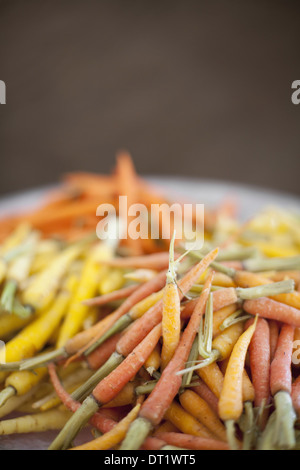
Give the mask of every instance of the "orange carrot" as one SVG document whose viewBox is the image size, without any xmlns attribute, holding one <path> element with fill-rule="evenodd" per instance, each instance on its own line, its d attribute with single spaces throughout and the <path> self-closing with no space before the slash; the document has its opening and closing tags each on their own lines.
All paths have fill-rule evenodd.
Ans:
<svg viewBox="0 0 300 470">
<path fill-rule="evenodd" d="M 237 297 L 236 292 L 234 288 L 225 288 L 213 292 L 213 303 L 214 311 L 217 311 L 225 307 L 235 303 L 237 301 Z M 189 301 L 184 308 L 181 313 L 181 318 L 184 320 L 190 318 L 198 299 L 194 299 Z"/>
<path fill-rule="evenodd" d="M 274 358 L 271 364 L 270 381 L 271 392 L 274 398 L 274 402 L 276 410 L 270 418 L 271 420 L 275 415 L 275 422 L 271 429 L 272 444 L 281 448 L 290 449 L 294 447 L 296 442 L 295 438 L 294 423 L 296 419 L 296 414 L 294 409 L 291 395 L 292 389 L 292 378 L 291 367 L 294 333 L 294 327 L 285 323 L 281 329 L 279 336 Z M 268 427 L 266 427 L 266 434 L 269 432 Z"/>
<path fill-rule="evenodd" d="M 270 332 L 270 361 L 272 361 L 274 357 L 277 346 L 278 339 L 279 335 L 279 327 L 278 322 L 274 320 L 270 320 L 268 323 Z"/>
<path fill-rule="evenodd" d="M 194 436 L 187 434 L 171 432 L 166 432 L 160 433 L 157 437 L 162 440 L 171 445 L 193 450 L 229 450 L 228 444 L 222 441 Z"/>
<path fill-rule="evenodd" d="M 112 400 L 129 381 L 135 376 L 155 347 L 161 335 L 161 324 L 158 324 L 138 346 L 125 358 L 123 362 L 99 383 L 94 389 L 91 395 L 86 398 L 81 406 L 73 415 L 51 445 L 49 450 L 67 449 L 70 444 L 84 424 L 93 416 L 100 406 L 105 404 Z"/>
<path fill-rule="evenodd" d="M 90 299 L 88 299 L 82 302 L 84 305 L 91 306 L 100 306 L 116 300 L 127 298 L 137 290 L 139 286 L 134 284 L 106 294 Z"/>
<path fill-rule="evenodd" d="M 133 422 L 125 439 L 121 447 L 123 449 L 139 448 L 142 444 L 152 428 L 160 423 L 166 411 L 170 406 L 182 383 L 182 377 L 176 374 L 183 369 L 188 358 L 196 335 L 199 328 L 202 315 L 209 295 L 213 274 L 210 275 L 205 283 L 203 291 L 200 297 L 190 320 L 182 335 L 178 346 L 173 357 L 164 370 L 157 384 L 143 404 L 139 413 L 139 418 Z M 216 249 L 215 256 L 219 252 Z"/>
<path fill-rule="evenodd" d="M 292 391 L 291 393 L 293 405 L 295 412 L 296 412 L 299 420 L 300 416 L 300 375 L 299 375 L 292 385 Z"/>
<path fill-rule="evenodd" d="M 201 398 L 205 400 L 214 411 L 218 414 L 218 399 L 217 397 L 206 384 L 203 380 L 199 378 L 198 380 L 196 381 L 200 383 L 192 388 L 192 390 L 196 392 Z"/>
<path fill-rule="evenodd" d="M 255 406 L 260 407 L 263 403 L 266 407 L 270 401 L 270 334 L 268 322 L 262 318 L 258 319 L 256 328 L 250 343 L 249 349 L 250 363 L 252 381 L 255 391 Z M 250 326 L 253 322 L 252 319 L 247 322 L 246 327 Z"/>
<path fill-rule="evenodd" d="M 257 314 L 262 317 L 269 319 L 276 320 L 298 327 L 300 327 L 300 310 L 290 306 L 278 302 L 273 300 L 266 297 L 262 297 L 254 300 L 246 300 L 243 305 L 243 309 L 248 313 L 255 315 Z"/>
<path fill-rule="evenodd" d="M 156 304 L 146 313 L 134 323 L 127 333 L 124 334 L 119 343 L 119 350 L 125 357 L 128 353 L 128 351 L 132 351 L 136 344 L 138 344 L 148 333 L 156 325 L 162 320 L 162 300 Z M 192 268 L 188 272 L 178 283 L 180 299 L 189 291 L 191 287 L 217 255 L 219 249 L 216 249 L 203 258 L 204 259 Z M 203 304 L 203 309 L 205 308 Z"/>
<path fill-rule="evenodd" d="M 283 325 L 280 333 L 274 359 L 271 364 L 270 378 L 270 382 L 271 392 L 273 396 L 280 391 L 285 391 L 291 394 L 292 381 L 291 366 L 291 362 L 293 346 L 294 331 L 294 327 L 290 325 Z"/>
</svg>

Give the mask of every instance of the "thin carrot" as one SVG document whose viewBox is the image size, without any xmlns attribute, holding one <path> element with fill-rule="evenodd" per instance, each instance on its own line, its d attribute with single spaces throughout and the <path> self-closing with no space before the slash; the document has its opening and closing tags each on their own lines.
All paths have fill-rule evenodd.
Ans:
<svg viewBox="0 0 300 470">
<path fill-rule="evenodd" d="M 268 323 L 270 332 L 270 361 L 272 361 L 275 355 L 275 353 L 277 346 L 279 334 L 279 326 L 278 322 L 274 320 L 270 320 Z"/>
<path fill-rule="evenodd" d="M 223 442 L 223 441 L 194 436 L 189 434 L 170 432 L 162 432 L 156 436 L 169 444 L 188 449 L 195 450 L 229 450 L 229 445 Z"/>
<path fill-rule="evenodd" d="M 89 442 L 73 448 L 70 450 L 106 450 L 111 448 L 117 445 L 124 438 L 129 427 L 131 423 L 136 417 L 141 405 L 137 404 L 129 413 L 125 418 L 118 423 L 109 431 L 95 440 Z"/>
<path fill-rule="evenodd" d="M 135 291 L 136 291 L 139 286 L 134 284 L 133 285 L 127 286 L 109 293 L 96 297 L 82 301 L 83 306 L 84 305 L 91 306 L 99 306 L 107 304 L 107 303 L 115 301 L 115 300 L 124 299 L 128 297 Z"/>
<path fill-rule="evenodd" d="M 180 402 L 184 409 L 197 419 L 203 424 L 217 437 L 221 440 L 227 442 L 226 430 L 224 426 L 219 419 L 218 416 L 210 407 L 201 397 L 191 390 L 185 390 L 180 396 Z"/>
<path fill-rule="evenodd" d="M 152 428 L 160 423 L 166 411 L 171 404 L 179 389 L 182 383 L 182 378 L 176 373 L 183 369 L 190 353 L 191 348 L 198 330 L 205 305 L 207 301 L 212 281 L 212 274 L 205 283 L 204 289 L 198 301 L 197 305 L 189 322 L 182 335 L 179 343 L 174 355 L 163 372 L 156 386 L 142 405 L 138 419 L 133 422 L 125 439 L 121 447 L 123 449 L 135 449 L 140 447 Z M 215 250 L 214 255 L 217 255 L 218 250 Z"/>
<path fill-rule="evenodd" d="M 257 322 L 256 328 L 251 340 L 249 347 L 250 364 L 252 381 L 255 391 L 255 406 L 258 407 L 270 405 L 270 359 L 271 355 L 270 346 L 270 331 L 268 322 L 260 317 Z M 264 411 L 259 423 L 261 430 L 265 427 L 267 416 L 267 407 Z M 253 320 L 249 320 L 246 325 L 246 327 L 253 323 Z"/>
<path fill-rule="evenodd" d="M 114 398 L 125 385 L 133 378 L 149 356 L 156 345 L 161 335 L 161 324 L 158 324 L 138 346 L 125 358 L 123 362 L 97 385 L 90 396 L 85 399 L 82 406 L 78 410 L 72 417 L 64 428 L 51 445 L 49 449 L 53 450 L 61 448 L 68 448 L 70 443 L 84 424 L 89 420 L 94 413 L 98 410 L 99 406 L 104 405 Z"/>
<path fill-rule="evenodd" d="M 142 317 L 137 320 L 121 339 L 119 345 L 119 349 L 123 355 L 128 355 L 127 351 L 131 351 L 148 333 L 156 325 L 162 320 L 162 301 L 160 301 L 145 313 Z M 180 293 L 180 300 L 188 292 L 194 283 L 205 270 L 217 255 L 219 249 L 216 249 L 203 258 L 203 260 L 188 271 L 182 279 L 178 282 L 178 286 Z M 201 316 L 204 312 L 204 309 L 201 313 Z M 203 303 L 203 310 L 205 307 Z"/>
<path fill-rule="evenodd" d="M 259 316 L 265 318 L 280 321 L 292 325 L 296 327 L 300 327 L 300 310 L 290 306 L 278 302 L 273 300 L 266 297 L 262 297 L 254 300 L 246 300 L 243 305 L 243 309 L 247 312 L 254 315 L 259 314 Z"/>
<path fill-rule="evenodd" d="M 271 429 L 271 440 L 273 445 L 279 446 L 279 448 L 293 448 L 295 444 L 295 439 L 294 424 L 296 416 L 293 406 L 291 395 L 292 389 L 292 383 L 291 364 L 293 347 L 294 331 L 294 327 L 285 323 L 281 329 L 279 336 L 274 358 L 271 363 L 270 378 L 270 384 L 271 392 L 274 398 L 275 406 L 275 422 Z M 267 441 L 269 437 L 269 430 L 268 425 L 262 438 L 262 442 Z"/>
<path fill-rule="evenodd" d="M 180 298 L 178 288 L 176 284 L 176 275 L 174 257 L 174 250 L 175 232 L 170 244 L 170 261 L 166 284 L 164 288 L 162 315 L 162 335 L 163 341 L 161 355 L 161 365 L 162 371 L 167 365 L 173 356 L 180 339 L 181 326 L 180 313 Z"/>
<path fill-rule="evenodd" d="M 217 415 L 218 413 L 218 399 L 217 397 L 211 390 L 203 380 L 199 377 L 198 381 L 197 379 L 198 384 L 192 387 L 192 390 L 198 394 L 202 399 L 204 399 Z"/>
<path fill-rule="evenodd" d="M 292 390 L 291 395 L 294 409 L 297 414 L 298 420 L 300 416 L 300 376 L 298 376 L 295 380 L 292 385 Z"/>
<path fill-rule="evenodd" d="M 245 359 L 248 347 L 255 330 L 256 325 L 256 321 L 240 336 L 233 349 L 227 366 L 219 402 L 219 415 L 222 420 L 225 421 L 229 443 L 234 450 L 237 446 L 234 437 L 234 422 L 238 420 L 242 414 L 243 408 L 242 381 Z"/>
<path fill-rule="evenodd" d="M 209 431 L 207 427 L 204 425 L 188 412 L 177 402 L 173 401 L 166 411 L 165 414 L 165 418 L 178 428 L 181 432 L 204 438 L 214 438 L 213 434 Z M 124 443 L 121 445 L 125 447 Z"/>
</svg>

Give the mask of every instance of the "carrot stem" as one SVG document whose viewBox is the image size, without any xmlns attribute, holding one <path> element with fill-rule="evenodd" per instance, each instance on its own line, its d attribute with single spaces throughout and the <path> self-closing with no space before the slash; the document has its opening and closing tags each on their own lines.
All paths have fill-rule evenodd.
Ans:
<svg viewBox="0 0 300 470">
<path fill-rule="evenodd" d="M 89 355 L 107 340 L 112 336 L 122 331 L 128 326 L 132 323 L 132 319 L 129 314 L 125 314 L 114 323 L 112 327 L 111 327 L 94 343 L 83 353 L 84 357 Z"/>
<path fill-rule="evenodd" d="M 152 424 L 148 420 L 141 417 L 138 417 L 131 425 L 127 434 L 121 446 L 121 450 L 138 450 L 146 439 L 152 428 Z"/>
<path fill-rule="evenodd" d="M 1 297 L 0 301 L 0 305 L 3 310 L 10 313 L 12 312 L 13 308 L 14 299 L 17 291 L 17 282 L 13 280 L 8 280 L 5 284 Z"/>
<path fill-rule="evenodd" d="M 89 396 L 78 409 L 71 417 L 63 429 L 52 443 L 48 450 L 58 450 L 56 449 L 66 450 L 69 446 L 69 444 L 73 437 L 77 435 L 80 430 L 85 426 L 93 415 L 98 411 L 99 405 L 92 396 Z"/>
<path fill-rule="evenodd" d="M 233 420 L 226 420 L 225 422 L 227 438 L 229 445 L 231 450 L 239 450 L 239 448 L 236 437 L 235 436 L 235 421 Z"/>
<path fill-rule="evenodd" d="M 99 382 L 113 371 L 123 360 L 123 356 L 115 352 L 114 352 L 102 367 L 99 369 L 85 382 L 75 391 L 71 395 L 74 400 L 79 401 L 85 399 Z"/>
<path fill-rule="evenodd" d="M 281 390 L 275 394 L 274 398 L 276 410 L 276 417 L 274 429 L 274 444 L 283 449 L 290 449 L 294 447 L 296 443 L 295 439 L 295 435 L 294 424 L 296 420 L 296 414 L 294 410 L 291 397 L 289 393 L 285 391 Z"/>
<path fill-rule="evenodd" d="M 50 362 L 51 362 L 56 359 L 61 358 L 67 357 L 67 355 L 64 349 L 65 348 L 61 348 L 37 356 L 20 362 L 20 370 L 27 370 L 34 369 L 40 366 L 45 365 Z"/>
<path fill-rule="evenodd" d="M 290 293 L 294 291 L 294 287 L 295 285 L 294 280 L 290 279 L 288 280 L 280 281 L 275 283 L 267 284 L 253 287 L 245 288 L 237 287 L 236 292 L 238 297 L 243 300 L 250 300 L 262 297 L 267 297 L 276 295 L 284 293 Z"/>
<path fill-rule="evenodd" d="M 245 260 L 244 262 L 245 270 L 255 272 L 266 271 L 272 271 L 291 270 L 295 269 L 296 270 L 300 269 L 300 256 L 295 256 L 293 257 L 285 257 L 261 259 L 254 259 L 256 258 Z"/>
</svg>

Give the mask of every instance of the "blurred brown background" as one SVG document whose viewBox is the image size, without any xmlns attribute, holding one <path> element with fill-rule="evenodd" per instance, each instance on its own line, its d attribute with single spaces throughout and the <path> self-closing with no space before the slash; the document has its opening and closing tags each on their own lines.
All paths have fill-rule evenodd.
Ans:
<svg viewBox="0 0 300 470">
<path fill-rule="evenodd" d="M 131 151 L 139 173 L 148 174 L 198 176 L 246 183 L 300 194 L 299 175 L 300 143 L 299 139 L 300 107 L 291 103 L 291 83 L 300 77 L 300 2 L 285 0 L 219 1 L 209 0 L 153 1 L 33 0 L 29 1 L 0 0 L 0 79 L 7 83 L 7 104 L 0 106 L 0 153 L 1 157 L 0 192 L 4 193 L 55 182 L 61 173 L 73 170 L 108 172 L 112 168 L 116 151 L 123 147 Z"/>
</svg>

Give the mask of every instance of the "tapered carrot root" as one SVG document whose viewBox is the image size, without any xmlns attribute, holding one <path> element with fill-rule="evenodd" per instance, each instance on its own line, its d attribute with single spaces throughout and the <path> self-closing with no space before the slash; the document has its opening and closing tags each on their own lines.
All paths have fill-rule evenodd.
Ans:
<svg viewBox="0 0 300 470">
<path fill-rule="evenodd" d="M 258 314 L 262 317 L 268 319 L 275 320 L 292 325 L 296 327 L 300 327 L 300 310 L 265 297 L 254 300 L 246 300 L 243 305 L 243 309 L 247 312 L 254 315 Z"/>
<path fill-rule="evenodd" d="M 229 450 L 229 445 L 224 442 L 218 440 L 199 437 L 188 434 L 169 432 L 158 433 L 158 437 L 164 441 L 169 444 L 188 449 L 195 450 Z"/>
<path fill-rule="evenodd" d="M 192 390 L 198 394 L 202 399 L 206 401 L 213 411 L 217 414 L 218 414 L 218 400 L 217 396 L 213 393 L 203 380 L 199 379 L 197 380 L 198 384 L 198 385 L 192 387 Z"/>
<path fill-rule="evenodd" d="M 135 346 L 147 335 L 149 331 L 161 321 L 162 317 L 162 301 L 156 304 L 145 314 L 135 322 L 127 333 L 121 338 L 119 345 L 120 351 L 123 355 L 127 355 L 128 351 L 132 351 Z M 193 284 L 206 269 L 217 255 L 218 250 L 214 250 L 195 266 L 179 281 L 178 285 L 180 292 L 180 298 L 182 299 L 184 295 L 188 292 Z M 205 306 L 203 306 L 203 314 L 204 312 Z"/>
<path fill-rule="evenodd" d="M 64 428 L 51 445 L 49 450 L 66 449 L 70 444 L 79 431 L 90 419 L 93 416 L 100 406 L 105 404 L 112 400 L 129 381 L 135 376 L 155 347 L 161 335 L 161 324 L 158 324 L 149 334 L 126 358 L 121 364 L 100 382 L 94 389 L 92 394 L 85 399 L 82 405 L 73 415 Z"/>
<path fill-rule="evenodd" d="M 221 440 L 227 442 L 226 430 L 224 426 L 221 422 L 216 414 L 204 400 L 194 392 L 190 390 L 187 390 L 180 395 L 180 402 L 184 409 L 201 422 L 217 437 Z"/>
<path fill-rule="evenodd" d="M 264 447 L 269 440 L 273 446 L 285 449 L 289 449 L 295 446 L 295 439 L 294 424 L 296 416 L 293 406 L 291 394 L 292 388 L 292 381 L 291 366 L 294 332 L 294 327 L 285 323 L 281 329 L 274 358 L 271 364 L 270 381 L 271 392 L 274 398 L 275 408 L 275 412 L 271 415 L 270 419 L 274 419 L 274 424 L 271 428 L 267 426 L 261 440 L 261 446 Z"/>
<path fill-rule="evenodd" d="M 125 299 L 135 291 L 136 291 L 139 286 L 137 285 L 131 285 L 100 296 L 85 300 L 82 302 L 84 305 L 91 306 L 99 306 L 104 305 L 110 302 L 121 299 Z"/>
<path fill-rule="evenodd" d="M 227 366 L 219 402 L 219 416 L 226 424 L 228 440 L 232 448 L 236 450 L 237 446 L 234 436 L 234 422 L 240 418 L 243 410 L 243 390 L 242 386 L 243 378 L 244 366 L 247 350 L 256 327 L 256 321 L 240 336 L 233 349 Z"/>
<path fill-rule="evenodd" d="M 164 370 L 156 386 L 143 404 L 140 411 L 138 419 L 133 422 L 125 439 L 121 447 L 123 449 L 135 449 L 140 447 L 149 433 L 152 427 L 160 423 L 166 411 L 171 405 L 182 383 L 182 378 L 177 374 L 184 366 L 187 360 L 198 330 L 208 297 L 212 282 L 213 274 L 205 282 L 204 288 L 197 305 L 187 326 L 183 333 L 178 346 L 172 359 Z M 216 256 L 218 251 L 216 249 L 213 256 Z"/>
<path fill-rule="evenodd" d="M 252 381 L 255 391 L 255 407 L 267 406 L 270 401 L 270 358 L 271 354 L 270 347 L 270 331 L 268 323 L 265 319 L 258 319 L 256 329 L 250 343 L 249 350 Z M 266 407 L 260 420 L 260 426 L 262 430 L 265 426 L 268 414 Z M 247 323 L 248 326 L 254 321 L 252 320 Z"/>
</svg>

